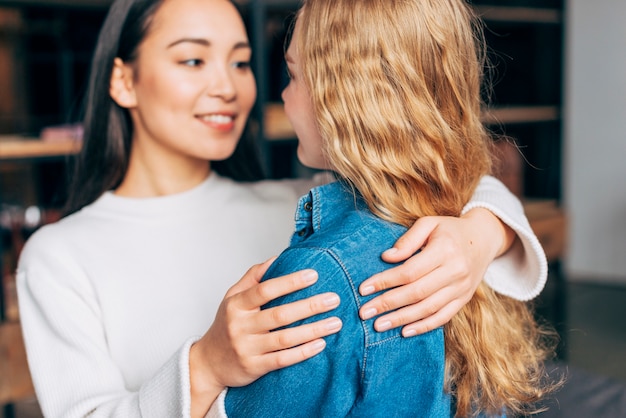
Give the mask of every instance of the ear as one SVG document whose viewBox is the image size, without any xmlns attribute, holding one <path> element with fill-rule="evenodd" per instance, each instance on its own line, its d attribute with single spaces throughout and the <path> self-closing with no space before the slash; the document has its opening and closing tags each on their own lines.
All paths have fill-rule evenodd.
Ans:
<svg viewBox="0 0 626 418">
<path fill-rule="evenodd" d="M 133 82 L 133 71 L 131 67 L 127 65 L 119 58 L 115 58 L 113 68 L 111 75 L 110 86 L 109 92 L 112 99 L 120 106 L 124 108 L 132 108 L 137 105 Z"/>
</svg>

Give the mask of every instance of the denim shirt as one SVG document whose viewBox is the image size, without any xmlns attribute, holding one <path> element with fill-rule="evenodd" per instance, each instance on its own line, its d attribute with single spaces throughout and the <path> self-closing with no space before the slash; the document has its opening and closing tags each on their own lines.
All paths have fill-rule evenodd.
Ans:
<svg viewBox="0 0 626 418">
<path fill-rule="evenodd" d="M 325 292 L 336 292 L 342 300 L 338 309 L 292 324 L 299 325 L 332 316 L 340 317 L 344 325 L 339 333 L 326 337 L 327 346 L 323 352 L 304 362 L 269 373 L 248 386 L 229 389 L 224 400 L 228 417 L 340 417 L 344 416 L 391 417 L 450 417 L 450 398 L 444 392 L 444 344 L 442 328 L 412 338 L 402 338 L 400 328 L 378 333 L 373 327 L 374 319 L 363 321 L 358 316 L 359 307 L 376 295 L 364 297 L 358 293 L 359 286 L 366 278 L 393 266 L 381 261 L 381 253 L 392 246 L 405 231 L 405 227 L 382 220 L 371 213 L 362 199 L 340 181 L 313 189 L 299 201 L 295 217 L 295 230 L 290 245 L 269 268 L 263 280 L 308 268 L 316 269 L 319 280 L 312 286 L 273 301 L 264 308 L 283 304 Z"/>
</svg>

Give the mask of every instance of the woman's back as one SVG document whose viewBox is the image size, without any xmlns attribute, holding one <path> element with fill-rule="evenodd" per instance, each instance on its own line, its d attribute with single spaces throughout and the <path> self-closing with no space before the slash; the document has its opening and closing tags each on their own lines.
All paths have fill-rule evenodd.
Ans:
<svg viewBox="0 0 626 418">
<path fill-rule="evenodd" d="M 296 214 L 296 230 L 290 247 L 281 254 L 266 274 L 265 279 L 296 271 L 305 265 L 318 270 L 319 278 L 315 285 L 274 301 L 270 306 L 279 305 L 324 292 L 335 292 L 341 297 L 341 305 L 332 313 L 343 321 L 342 332 L 326 338 L 327 348 L 321 353 L 305 362 L 270 373 L 245 388 L 230 388 L 225 400 L 226 412 L 230 417 L 287 417 L 390 416 L 390 406 L 394 406 L 392 416 L 415 416 L 418 410 L 420 415 L 431 417 L 450 417 L 450 399 L 444 392 L 444 361 L 443 330 L 439 328 L 418 337 L 403 338 L 399 329 L 379 333 L 373 329 L 374 318 L 364 321 L 359 318 L 358 309 L 375 295 L 364 297 L 357 292 L 360 284 L 370 276 L 391 267 L 380 259 L 379 254 L 391 245 L 405 232 L 406 228 L 383 220 L 373 215 L 362 200 L 344 184 L 336 182 L 315 188 L 300 200 Z M 295 324 L 313 322 L 309 319 Z"/>
</svg>

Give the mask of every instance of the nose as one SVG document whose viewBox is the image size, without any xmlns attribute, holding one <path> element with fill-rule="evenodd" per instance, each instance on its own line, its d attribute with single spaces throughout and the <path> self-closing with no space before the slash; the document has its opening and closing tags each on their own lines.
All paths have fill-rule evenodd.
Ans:
<svg viewBox="0 0 626 418">
<path fill-rule="evenodd" d="M 235 100 L 237 93 L 235 82 L 231 73 L 231 69 L 227 67 L 220 67 L 211 72 L 210 76 L 209 95 L 220 98 L 227 102 Z"/>
</svg>

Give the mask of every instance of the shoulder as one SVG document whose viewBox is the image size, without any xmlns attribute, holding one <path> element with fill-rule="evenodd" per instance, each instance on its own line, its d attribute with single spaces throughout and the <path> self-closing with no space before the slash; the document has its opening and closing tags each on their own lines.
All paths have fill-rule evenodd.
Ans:
<svg viewBox="0 0 626 418">
<path fill-rule="evenodd" d="M 73 214 L 70 218 L 65 218 L 51 224 L 46 225 L 38 229 L 34 234 L 30 236 L 21 252 L 18 267 L 18 271 L 40 263 L 62 259 L 69 252 L 70 242 L 75 241 L 81 242 L 81 239 L 75 237 L 82 235 L 86 240 L 88 237 L 87 230 L 80 227 L 80 219 L 76 219 Z"/>
<path fill-rule="evenodd" d="M 284 250 L 268 269 L 263 278 L 263 281 L 293 273 L 305 269 L 310 269 L 315 270 L 318 274 L 318 280 L 313 286 L 307 287 L 291 294 L 285 295 L 270 303 L 269 306 L 280 305 L 289 301 L 293 301 L 324 292 L 331 291 L 338 291 L 339 288 L 345 288 L 348 284 L 349 272 L 342 261 L 337 255 L 327 248 L 294 246 Z"/>
<path fill-rule="evenodd" d="M 266 276 L 271 277 L 275 277 L 279 275 L 286 275 L 304 269 L 316 269 L 316 267 L 323 266 L 335 267 L 341 270 L 341 262 L 330 249 L 318 246 L 297 245 L 289 247 L 282 252 L 267 270 Z"/>
<path fill-rule="evenodd" d="M 29 267 L 40 266 L 47 266 L 48 268 L 65 266 L 69 268 L 77 253 L 89 245 L 93 240 L 94 231 L 101 224 L 108 224 L 106 220 L 101 218 L 93 208 L 93 204 L 77 212 L 50 224 L 46 224 L 35 231 L 28 239 L 20 254 L 18 266 L 18 270 L 23 270 Z"/>
<path fill-rule="evenodd" d="M 219 176 L 220 182 L 228 182 L 231 189 L 257 198 L 261 200 L 282 199 L 296 199 L 307 193 L 314 187 L 334 181 L 332 174 L 327 172 L 320 172 L 309 178 L 284 179 L 274 180 L 267 180 L 252 182 L 235 182 L 234 180 Z"/>
<path fill-rule="evenodd" d="M 282 269 L 281 273 L 285 274 L 305 268 L 309 268 L 336 271 L 340 270 L 347 274 L 361 273 L 365 275 L 372 274 L 383 270 L 392 266 L 383 262 L 380 257 L 383 251 L 391 247 L 400 236 L 406 231 L 405 227 L 381 219 L 368 212 L 355 211 L 344 214 L 343 221 L 326 225 L 321 229 L 302 241 L 294 243 L 281 254 L 277 261 L 275 268 Z"/>
<path fill-rule="evenodd" d="M 20 255 L 16 271 L 18 294 L 21 298 L 32 297 L 43 299 L 53 294 L 58 295 L 57 291 L 67 295 L 67 290 L 70 289 L 77 294 L 87 295 L 92 293 L 92 288 L 85 267 L 80 261 L 79 254 L 85 241 L 89 239 L 88 232 L 75 229 L 75 222 L 62 220 L 55 223 L 44 226 L 37 230 L 27 241 Z M 31 295 L 26 297 L 25 293 Z"/>
<path fill-rule="evenodd" d="M 299 198 L 309 190 L 313 185 L 310 180 L 270 180 L 247 183 L 240 183 L 227 179 L 227 181 L 232 182 L 228 188 L 223 210 L 227 209 L 230 216 L 234 216 L 242 220 L 247 219 L 254 222 L 260 222 L 269 227 L 277 224 L 285 227 L 285 233 L 287 238 L 293 229 L 293 217 Z"/>
<path fill-rule="evenodd" d="M 235 183 L 240 192 L 247 194 L 252 198 L 262 201 L 268 201 L 282 200 L 297 201 L 298 198 L 309 191 L 316 184 L 310 179 L 284 179 L 282 180 L 267 180 L 249 183 Z"/>
<path fill-rule="evenodd" d="M 365 209 L 363 210 L 353 210 L 341 212 L 333 219 L 312 236 L 311 245 L 320 245 L 333 250 L 340 250 L 344 253 L 352 253 L 357 256 L 377 251 L 381 248 L 388 249 L 400 236 L 406 232 L 407 228 L 401 225 L 382 219 Z"/>
</svg>

